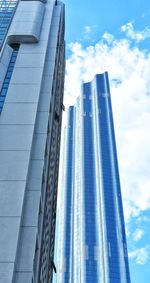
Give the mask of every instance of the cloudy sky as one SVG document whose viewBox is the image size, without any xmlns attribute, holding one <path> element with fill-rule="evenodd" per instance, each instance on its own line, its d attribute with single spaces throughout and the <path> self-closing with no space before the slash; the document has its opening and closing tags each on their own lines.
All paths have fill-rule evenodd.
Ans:
<svg viewBox="0 0 150 283">
<path fill-rule="evenodd" d="M 130 260 L 130 267 L 132 283 L 150 283 L 150 5 L 148 0 L 107 0 L 103 1 L 97 0 L 65 0 L 66 8 L 66 37 L 67 51 L 66 74 L 65 97 L 65 104 L 69 105 L 75 102 L 76 97 L 80 95 L 81 83 L 84 81 L 91 81 L 96 73 L 109 72 L 116 136 L 123 198 L 128 242 L 128 248 Z"/>
</svg>

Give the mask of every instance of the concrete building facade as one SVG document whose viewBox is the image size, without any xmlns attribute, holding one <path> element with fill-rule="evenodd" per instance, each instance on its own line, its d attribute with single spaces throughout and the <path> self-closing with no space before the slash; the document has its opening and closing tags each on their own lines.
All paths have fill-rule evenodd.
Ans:
<svg viewBox="0 0 150 283">
<path fill-rule="evenodd" d="M 0 31 L 1 40 L 0 63 L 0 283 L 51 283 L 54 266 L 53 262 L 57 191 L 61 126 L 63 103 L 64 73 L 65 67 L 64 20 L 64 6 L 61 2 L 52 0 L 29 0 L 19 1 L 8 0 L 0 2 Z M 11 9 L 11 16 L 7 16 Z M 1 29 L 2 25 L 6 30 Z"/>
</svg>

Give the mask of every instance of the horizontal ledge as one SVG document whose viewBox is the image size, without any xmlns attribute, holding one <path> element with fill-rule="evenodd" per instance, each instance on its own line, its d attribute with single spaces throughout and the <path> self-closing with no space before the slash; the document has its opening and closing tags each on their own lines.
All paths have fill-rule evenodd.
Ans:
<svg viewBox="0 0 150 283">
<path fill-rule="evenodd" d="M 27 34 L 29 35 L 21 34 L 18 34 L 14 35 L 9 35 L 7 41 L 9 45 L 13 44 L 14 43 L 36 43 L 38 42 L 38 38 L 35 36 L 31 35 Z"/>
</svg>

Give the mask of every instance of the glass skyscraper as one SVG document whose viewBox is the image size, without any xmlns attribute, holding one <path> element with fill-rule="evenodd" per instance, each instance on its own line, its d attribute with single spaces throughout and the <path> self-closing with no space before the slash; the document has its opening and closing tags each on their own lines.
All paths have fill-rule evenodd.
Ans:
<svg viewBox="0 0 150 283">
<path fill-rule="evenodd" d="M 56 208 L 60 142 L 63 105 L 65 62 L 65 44 L 64 40 L 65 22 L 64 3 L 54 0 L 8 0 L 0 1 L 0 283 L 51 283 L 53 274 L 56 270 L 53 258 L 54 254 Z"/>
<path fill-rule="evenodd" d="M 58 265 L 59 267 L 57 279 L 57 283 L 130 283 L 128 259 L 122 201 L 119 177 L 115 138 L 108 76 L 107 72 L 103 74 L 96 75 L 93 81 L 88 83 L 83 84 L 82 94 L 78 99 L 76 105 L 69 108 L 68 123 L 65 132 L 64 152 L 63 163 L 63 176 L 61 184 L 62 190 L 62 204 L 60 210 L 60 223 Z"/>
</svg>

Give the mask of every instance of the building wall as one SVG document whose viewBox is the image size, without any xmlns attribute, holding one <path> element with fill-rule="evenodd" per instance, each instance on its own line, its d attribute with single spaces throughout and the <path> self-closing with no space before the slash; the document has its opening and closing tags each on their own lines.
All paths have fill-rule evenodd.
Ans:
<svg viewBox="0 0 150 283">
<path fill-rule="evenodd" d="M 12 50 L 13 43 L 19 43 L 19 50 L 0 117 L 0 149 L 1 153 L 0 164 L 0 193 L 1 197 L 0 222 L 0 229 L 2 232 L 0 235 L 0 277 L 3 282 L 17 282 L 22 283 L 35 282 L 52 282 L 52 266 L 55 226 L 55 222 L 57 191 L 57 186 L 60 140 L 61 122 L 63 95 L 64 73 L 64 6 L 60 2 L 56 5 L 55 1 L 49 0 L 45 3 L 41 1 L 20 1 L 8 32 L 5 45 L 1 53 L 1 61 L 6 69 L 3 71 L 5 77 L 9 60 Z M 48 238 L 45 240 L 44 232 Z M 8 60 L 3 60 L 5 55 Z M 43 253 L 45 262 L 42 259 Z M 41 270 L 44 264 L 44 271 Z M 43 246 L 45 242 L 47 247 Z M 49 227 L 46 232 L 46 227 Z"/>
<path fill-rule="evenodd" d="M 79 98 L 75 106 L 70 108 L 75 113 L 73 124 L 76 129 L 73 133 L 73 142 L 74 146 L 72 149 L 75 154 L 72 160 L 73 164 L 74 172 L 72 176 L 71 184 L 66 182 L 63 188 L 66 195 L 73 194 L 72 203 L 66 196 L 65 201 L 70 203 L 65 205 L 65 220 L 61 222 L 66 236 L 63 241 L 60 256 L 63 260 L 66 256 L 65 252 L 68 244 L 67 235 L 72 235 L 71 252 L 68 248 L 68 258 L 64 261 L 70 261 L 67 266 L 71 265 L 71 274 L 68 278 L 69 270 L 60 269 L 58 273 L 58 283 L 75 283 L 79 282 L 100 283 L 130 283 L 128 260 L 122 202 L 119 176 L 114 129 L 110 94 L 108 78 L 108 74 L 106 73 L 100 75 L 96 75 L 92 82 L 83 84 L 82 94 Z M 66 220 L 70 211 L 70 209 L 67 215 L 67 205 L 71 210 L 73 216 L 69 218 L 69 224 L 66 229 Z M 71 160 L 67 157 L 67 164 L 63 164 L 72 170 L 68 165 Z M 66 146 L 69 142 L 69 137 L 66 143 Z M 71 151 L 70 159 L 73 156 Z"/>
</svg>

